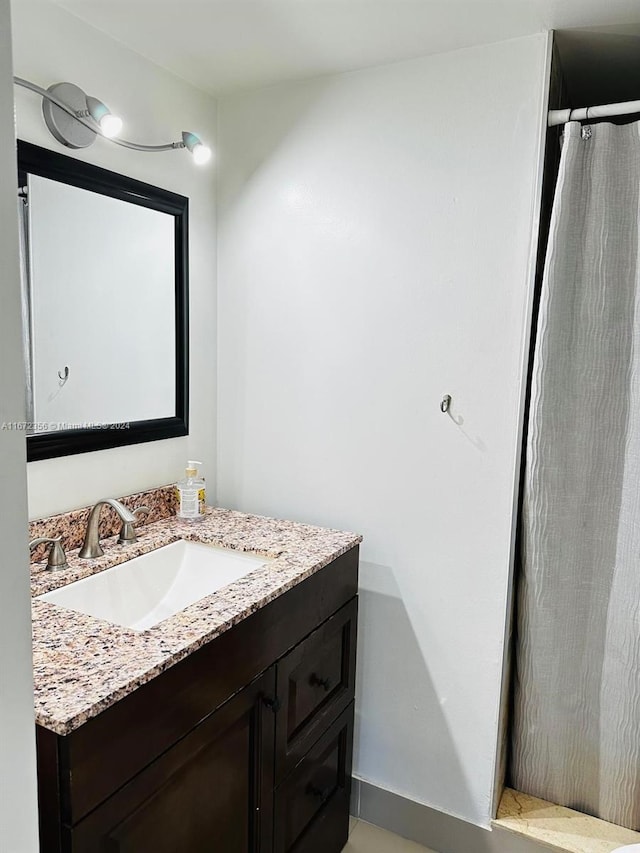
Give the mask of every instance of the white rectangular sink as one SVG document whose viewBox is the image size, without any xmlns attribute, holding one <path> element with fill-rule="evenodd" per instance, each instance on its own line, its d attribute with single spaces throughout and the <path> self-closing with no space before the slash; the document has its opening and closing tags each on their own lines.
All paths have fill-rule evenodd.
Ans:
<svg viewBox="0 0 640 853">
<path fill-rule="evenodd" d="M 144 631 L 221 588 L 243 577 L 258 567 L 270 562 L 271 558 L 184 540 L 180 540 L 91 576 L 37 597 L 38 598 L 78 612 L 138 631 Z"/>
</svg>

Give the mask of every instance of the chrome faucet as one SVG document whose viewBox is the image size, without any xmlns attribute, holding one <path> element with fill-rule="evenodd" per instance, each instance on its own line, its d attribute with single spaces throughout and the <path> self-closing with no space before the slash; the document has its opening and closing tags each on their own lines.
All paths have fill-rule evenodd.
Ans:
<svg viewBox="0 0 640 853">
<path fill-rule="evenodd" d="M 118 541 L 121 543 L 137 541 L 134 526 L 137 513 L 149 511 L 147 507 L 140 507 L 132 512 L 119 501 L 111 498 L 98 501 L 92 509 L 88 519 L 86 532 L 83 545 L 79 552 L 78 557 L 85 559 L 92 559 L 102 556 L 104 552 L 99 541 L 99 523 L 102 506 L 108 505 L 116 511 L 123 523 Z"/>
<path fill-rule="evenodd" d="M 51 546 L 48 553 L 48 557 L 46 569 L 52 571 L 57 571 L 67 569 L 68 567 L 65 551 L 61 543 L 62 537 L 53 538 L 45 537 L 39 537 L 29 542 L 29 550 L 42 543 L 49 543 Z"/>
</svg>

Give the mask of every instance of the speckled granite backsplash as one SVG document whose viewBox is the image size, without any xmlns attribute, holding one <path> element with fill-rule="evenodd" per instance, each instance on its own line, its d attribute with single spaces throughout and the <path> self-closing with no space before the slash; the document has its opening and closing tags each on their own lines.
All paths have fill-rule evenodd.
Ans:
<svg viewBox="0 0 640 853">
<path fill-rule="evenodd" d="M 90 506 L 41 519 L 34 520 L 29 523 L 29 538 L 62 536 L 62 544 L 66 551 L 81 548 L 91 507 Z M 168 485 L 118 498 L 126 507 L 132 510 L 143 505 L 148 507 L 150 511 L 147 516 L 141 515 L 136 527 L 141 526 L 174 516 L 177 509 L 177 498 L 174 486 Z M 119 532 L 121 521 L 114 510 L 107 506 L 103 506 L 99 525 L 100 538 L 107 538 Z M 43 544 L 34 548 L 31 553 L 31 562 L 39 562 L 45 559 L 48 545 Z"/>
</svg>

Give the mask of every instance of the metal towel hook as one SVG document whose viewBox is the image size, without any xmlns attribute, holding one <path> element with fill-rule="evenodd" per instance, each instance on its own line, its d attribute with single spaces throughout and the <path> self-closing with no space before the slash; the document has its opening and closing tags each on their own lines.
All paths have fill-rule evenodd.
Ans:
<svg viewBox="0 0 640 853">
<path fill-rule="evenodd" d="M 70 371 L 68 366 L 65 366 L 64 371 L 64 376 L 59 370 L 58 372 L 58 376 L 59 378 L 63 383 L 67 381 L 69 374 Z"/>
<path fill-rule="evenodd" d="M 449 394 L 445 394 L 440 404 L 440 409 L 442 413 L 447 413 L 449 410 L 452 398 Z"/>
</svg>

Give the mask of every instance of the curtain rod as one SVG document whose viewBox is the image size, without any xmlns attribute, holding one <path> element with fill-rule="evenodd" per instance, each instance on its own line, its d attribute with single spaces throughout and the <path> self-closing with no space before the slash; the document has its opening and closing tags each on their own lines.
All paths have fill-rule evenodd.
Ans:
<svg viewBox="0 0 640 853">
<path fill-rule="evenodd" d="M 548 114 L 548 127 L 560 125 L 572 120 L 577 121 L 640 113 L 640 100 L 636 100 L 614 104 L 603 105 L 584 108 L 574 109 L 550 110 Z"/>
</svg>

